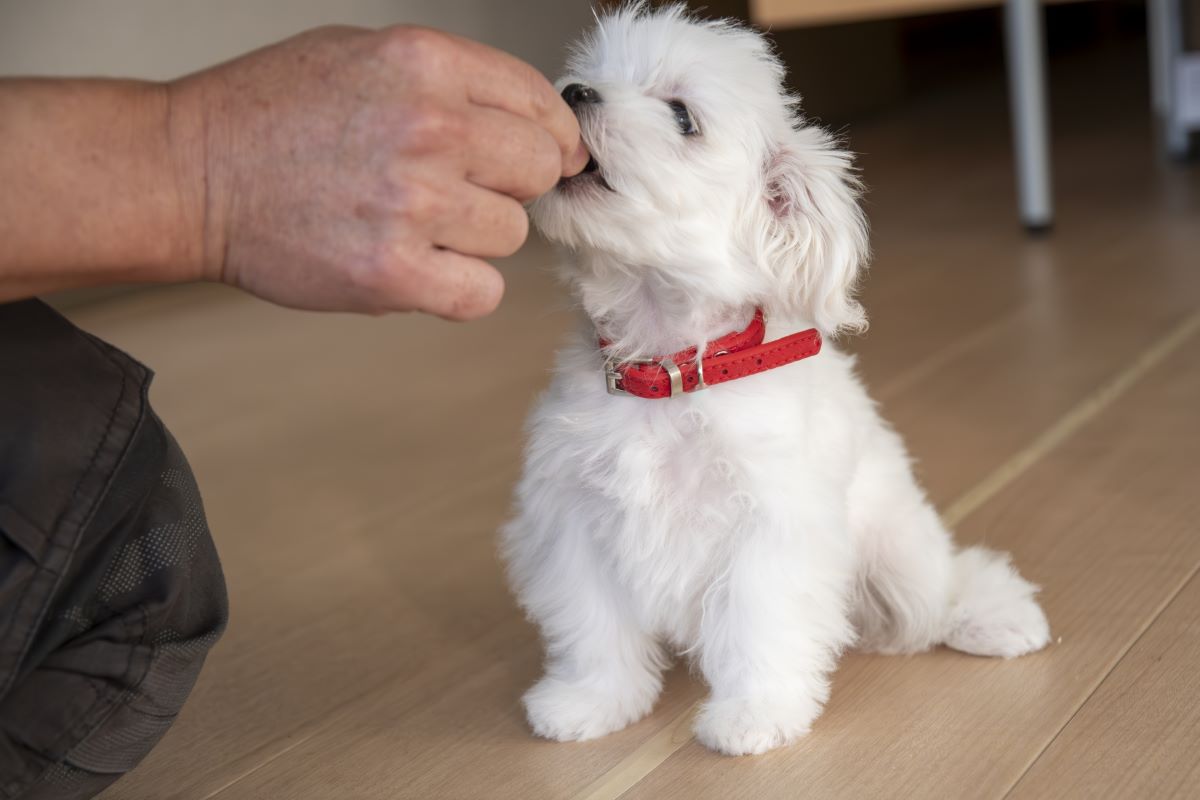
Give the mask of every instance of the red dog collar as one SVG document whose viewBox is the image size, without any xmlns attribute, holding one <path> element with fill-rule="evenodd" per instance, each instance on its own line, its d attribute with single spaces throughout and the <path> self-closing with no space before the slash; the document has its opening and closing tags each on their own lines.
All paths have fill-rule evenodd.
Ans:
<svg viewBox="0 0 1200 800">
<path fill-rule="evenodd" d="M 668 356 L 619 362 L 609 357 L 604 364 L 608 393 L 654 399 L 702 390 L 710 386 L 776 368 L 818 354 L 822 344 L 820 333 L 813 328 L 764 344 L 765 326 L 763 311 L 758 309 L 746 329 L 724 335 L 706 346 L 703 358 L 697 359 L 697 351 L 694 347 Z M 601 348 L 607 346 L 607 341 L 600 340 Z"/>
</svg>

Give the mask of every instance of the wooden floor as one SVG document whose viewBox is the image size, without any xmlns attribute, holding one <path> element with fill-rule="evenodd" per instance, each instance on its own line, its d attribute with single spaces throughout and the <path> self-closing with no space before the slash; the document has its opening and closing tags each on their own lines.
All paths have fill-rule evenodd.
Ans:
<svg viewBox="0 0 1200 800">
<path fill-rule="evenodd" d="M 1055 65 L 1058 226 L 1051 238 L 1029 240 L 1014 225 L 1004 97 L 999 79 L 968 80 L 851 132 L 867 180 L 877 256 L 865 298 L 874 323 L 868 336 L 852 343 L 870 387 L 917 457 L 922 479 L 963 540 L 1011 550 L 1026 576 L 1039 583 L 1055 641 L 1044 653 L 1007 663 L 942 651 L 906 658 L 847 655 L 837 673 L 832 701 L 810 735 L 794 747 L 759 758 L 718 758 L 691 740 L 687 720 L 704 687 L 678 668 L 651 718 L 598 742 L 565 746 L 531 738 L 517 700 L 539 671 L 538 640 L 507 594 L 493 544 L 519 468 L 522 417 L 547 379 L 547 361 L 572 315 L 546 270 L 554 255 L 536 244 L 507 263 L 509 298 L 494 318 L 462 327 L 416 316 L 370 319 L 287 312 L 217 288 L 187 288 L 134 295 L 72 310 L 75 320 L 136 354 L 159 371 L 152 397 L 196 468 L 228 577 L 234 617 L 177 725 L 140 769 L 105 794 L 107 800 L 186 798 L 757 798 L 1063 798 L 1200 796 L 1200 250 L 1200 170 L 1157 161 L 1139 70 L 1127 61 Z"/>
</svg>

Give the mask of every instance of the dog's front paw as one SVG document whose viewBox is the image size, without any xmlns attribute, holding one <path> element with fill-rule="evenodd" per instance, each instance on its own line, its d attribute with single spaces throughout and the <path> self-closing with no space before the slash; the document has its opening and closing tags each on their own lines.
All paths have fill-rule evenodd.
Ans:
<svg viewBox="0 0 1200 800">
<path fill-rule="evenodd" d="M 694 726 L 696 739 L 708 748 L 727 755 L 760 754 L 788 744 L 809 731 L 811 724 L 821 712 L 821 704 L 813 698 L 783 701 L 768 697 L 755 699 L 737 698 L 708 701 L 701 709 Z"/>
<path fill-rule="evenodd" d="M 554 677 L 544 677 L 527 692 L 523 699 L 529 722 L 535 734 L 544 738 L 560 741 L 579 741 L 597 738 L 624 728 L 645 716 L 651 709 L 657 693 L 657 686 L 652 691 L 616 693 L 601 692 L 591 685 L 567 682 Z"/>
</svg>

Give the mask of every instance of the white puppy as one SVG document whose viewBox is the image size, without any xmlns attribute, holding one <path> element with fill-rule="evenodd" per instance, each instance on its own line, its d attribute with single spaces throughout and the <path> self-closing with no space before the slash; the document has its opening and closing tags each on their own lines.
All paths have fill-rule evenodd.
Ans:
<svg viewBox="0 0 1200 800">
<path fill-rule="evenodd" d="M 571 253 L 566 277 L 589 320 L 559 356 L 552 385 L 533 414 L 515 518 L 503 530 L 503 549 L 518 598 L 545 637 L 546 674 L 523 698 L 534 732 L 556 740 L 586 740 L 626 727 L 652 710 L 670 653 L 692 656 L 712 690 L 694 725 L 699 741 L 727 754 L 761 753 L 806 732 L 823 707 L 839 653 L 850 644 L 890 654 L 924 651 L 940 643 L 972 654 L 1012 657 L 1042 648 L 1050 633 L 1031 586 L 999 554 L 976 548 L 958 552 L 912 474 L 903 443 L 879 416 L 854 371 L 853 359 L 818 339 L 865 327 L 864 312 L 852 295 L 868 246 L 850 159 L 824 131 L 803 122 L 782 86 L 783 68 L 761 36 L 731 23 L 695 21 L 677 6 L 653 12 L 638 6 L 607 15 L 575 51 L 560 86 L 575 110 L 594 163 L 534 204 L 533 218 L 541 230 Z M 764 339 L 756 310 L 769 320 Z"/>
</svg>

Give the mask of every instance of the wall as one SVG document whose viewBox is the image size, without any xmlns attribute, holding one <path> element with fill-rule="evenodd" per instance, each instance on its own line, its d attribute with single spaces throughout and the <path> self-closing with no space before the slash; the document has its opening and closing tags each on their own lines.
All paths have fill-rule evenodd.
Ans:
<svg viewBox="0 0 1200 800">
<path fill-rule="evenodd" d="M 101 75 L 163 79 L 183 74 L 322 23 L 340 23 L 376 26 L 407 22 L 434 26 L 479 39 L 515 53 L 552 75 L 561 66 L 564 45 L 592 19 L 586 0 L 299 0 L 0 0 L 0 74 Z"/>
</svg>

